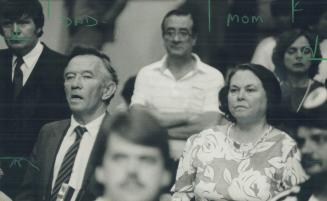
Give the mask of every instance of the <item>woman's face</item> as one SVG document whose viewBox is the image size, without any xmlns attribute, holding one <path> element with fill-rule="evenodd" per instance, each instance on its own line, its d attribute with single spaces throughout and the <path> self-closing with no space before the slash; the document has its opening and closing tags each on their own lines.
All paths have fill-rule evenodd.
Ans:
<svg viewBox="0 0 327 201">
<path fill-rule="evenodd" d="M 313 56 L 312 55 L 312 54 L 308 40 L 303 36 L 301 36 L 295 40 L 286 51 L 284 55 L 284 64 L 287 72 L 289 73 L 302 74 L 306 74 L 308 71 L 311 65 L 311 61 L 308 59 Z"/>
<path fill-rule="evenodd" d="M 235 73 L 232 77 L 230 81 L 230 85 L 228 95 L 228 106 L 231 113 L 236 119 L 236 121 L 249 122 L 249 123 L 261 118 L 266 118 L 267 100 L 266 93 L 260 80 L 254 73 L 248 70 L 240 70 Z"/>
</svg>

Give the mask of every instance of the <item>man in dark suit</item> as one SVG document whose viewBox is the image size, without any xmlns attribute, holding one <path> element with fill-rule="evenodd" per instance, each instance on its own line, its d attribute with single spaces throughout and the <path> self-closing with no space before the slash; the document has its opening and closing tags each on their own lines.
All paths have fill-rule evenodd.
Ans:
<svg viewBox="0 0 327 201">
<path fill-rule="evenodd" d="M 91 177 L 94 172 L 94 148 L 99 143 L 98 132 L 101 123 L 106 114 L 107 108 L 115 92 L 118 81 L 116 73 L 110 63 L 110 59 L 105 55 L 93 49 L 78 48 L 73 51 L 68 64 L 64 72 L 64 85 L 67 99 L 72 115 L 70 119 L 63 120 L 49 123 L 42 127 L 36 144 L 31 155 L 30 161 L 35 166 L 29 166 L 26 173 L 22 186 L 18 194 L 14 200 L 19 201 L 54 201 L 66 192 L 66 196 L 70 196 L 72 201 L 78 200 L 89 201 L 93 201 L 97 195 L 93 193 L 90 183 Z"/>
<path fill-rule="evenodd" d="M 41 4 L 36 0 L 25 1 L 21 0 L 6 0 L 1 3 L 0 8 L 0 33 L 3 37 L 9 49 L 0 50 L 0 151 L 1 157 L 28 157 L 31 152 L 39 131 L 42 125 L 48 122 L 69 117 L 69 110 L 64 93 L 62 76 L 64 68 L 68 62 L 66 57 L 50 49 L 44 44 L 39 41 L 39 37 L 43 34 L 44 17 Z M 10 161 L 1 161 L 4 172 L 4 179 L 1 181 L 3 190 L 9 194 L 14 195 L 18 185 L 21 181 L 27 164 L 23 163 L 24 167 L 10 167 Z"/>
<path fill-rule="evenodd" d="M 171 164 L 172 160 L 169 155 L 168 136 L 167 130 L 160 126 L 159 122 L 151 115 L 144 110 L 132 110 L 127 113 L 120 113 L 113 117 L 109 118 L 105 118 L 100 129 L 99 134 L 101 138 L 98 148 L 96 163 L 96 169 L 95 173 L 97 181 L 104 185 L 104 192 L 102 196 L 95 201 L 159 201 L 165 187 L 170 184 L 171 176 Z"/>
</svg>

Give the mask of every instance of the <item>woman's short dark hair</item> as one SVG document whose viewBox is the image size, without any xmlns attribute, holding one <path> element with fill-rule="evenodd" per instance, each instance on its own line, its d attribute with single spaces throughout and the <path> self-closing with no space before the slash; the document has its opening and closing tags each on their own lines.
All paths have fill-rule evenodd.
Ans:
<svg viewBox="0 0 327 201">
<path fill-rule="evenodd" d="M 37 29 L 40 28 L 41 30 L 37 35 L 39 38 L 43 35 L 44 17 L 43 11 L 41 3 L 37 0 L 7 0 L 3 2 L 2 1 L 0 8 L 0 18 L 1 20 L 6 19 L 8 19 L 12 21 L 16 21 L 25 16 L 27 17 L 31 17 Z M 3 34 L 2 28 L 0 28 L 0 33 Z"/>
<path fill-rule="evenodd" d="M 319 58 L 321 58 L 321 52 L 319 46 L 320 42 L 319 40 L 316 44 L 316 40 L 317 34 L 314 34 L 312 31 L 299 29 L 294 29 L 284 32 L 278 37 L 276 46 L 273 53 L 272 59 L 275 66 L 275 70 L 276 74 L 281 81 L 285 81 L 287 72 L 286 73 L 286 68 L 284 63 L 284 59 L 285 53 L 292 43 L 294 43 L 299 37 L 304 36 L 308 41 L 313 54 L 315 50 L 315 46 L 317 43 L 317 47 L 315 55 L 312 55 L 312 57 Z M 321 61 L 319 60 L 311 60 L 311 65 L 308 71 L 309 77 L 312 78 L 318 73 L 318 67 Z"/>
<path fill-rule="evenodd" d="M 225 86 L 219 91 L 220 110 L 225 113 L 225 117 L 232 122 L 236 122 L 236 120 L 229 110 L 228 103 L 228 96 L 230 85 L 231 78 L 235 75 L 235 73 L 239 71 L 243 71 L 247 70 L 253 73 L 259 78 L 266 93 L 267 99 L 267 109 L 266 114 L 267 122 L 272 125 L 276 126 L 278 118 L 277 114 L 280 112 L 281 96 L 281 90 L 280 85 L 277 79 L 273 73 L 269 70 L 261 65 L 253 64 L 241 64 L 234 67 L 230 72 L 227 77 Z"/>
</svg>

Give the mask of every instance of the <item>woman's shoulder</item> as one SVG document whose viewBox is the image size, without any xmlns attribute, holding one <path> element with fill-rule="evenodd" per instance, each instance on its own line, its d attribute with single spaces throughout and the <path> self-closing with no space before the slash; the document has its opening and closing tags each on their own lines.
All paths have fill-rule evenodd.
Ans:
<svg viewBox="0 0 327 201">
<path fill-rule="evenodd" d="M 268 137 L 268 139 L 273 140 L 277 142 L 281 142 L 281 143 L 285 141 L 289 141 L 293 143 L 295 146 L 296 144 L 296 143 L 294 139 L 287 133 L 286 132 L 274 127 L 274 128 L 271 133 Z"/>
<path fill-rule="evenodd" d="M 294 139 L 288 134 L 280 129 L 274 128 L 271 134 L 268 136 L 266 140 L 272 142 L 274 142 L 276 150 L 276 151 L 280 152 L 284 159 L 285 158 L 286 158 L 292 150 L 296 149 L 297 145 Z"/>
<path fill-rule="evenodd" d="M 196 141 L 201 143 L 212 140 L 213 138 L 219 140 L 225 138 L 228 128 L 231 125 L 229 124 L 225 125 L 217 125 L 210 128 L 204 130 L 197 134 L 191 136 L 188 140 L 189 141 L 193 143 Z"/>
<path fill-rule="evenodd" d="M 214 132 L 220 133 L 224 135 L 226 135 L 227 132 L 231 125 L 232 124 L 226 124 L 222 125 L 217 125 L 211 128 Z"/>
</svg>

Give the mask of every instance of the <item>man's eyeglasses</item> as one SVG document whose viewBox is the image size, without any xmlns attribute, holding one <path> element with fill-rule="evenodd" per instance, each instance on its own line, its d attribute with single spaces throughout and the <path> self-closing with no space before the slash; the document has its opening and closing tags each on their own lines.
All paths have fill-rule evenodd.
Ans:
<svg viewBox="0 0 327 201">
<path fill-rule="evenodd" d="M 171 40 L 172 39 L 173 39 L 177 36 L 180 38 L 178 39 L 185 40 L 190 39 L 188 38 L 192 36 L 192 35 L 189 31 L 185 30 L 186 31 L 179 31 L 169 30 L 164 32 L 164 36 Z"/>
</svg>

